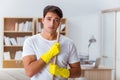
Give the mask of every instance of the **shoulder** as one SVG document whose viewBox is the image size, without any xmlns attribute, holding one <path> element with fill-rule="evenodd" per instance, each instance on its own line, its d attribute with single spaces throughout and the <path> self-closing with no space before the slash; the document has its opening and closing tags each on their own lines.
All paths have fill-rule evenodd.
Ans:
<svg viewBox="0 0 120 80">
<path fill-rule="evenodd" d="M 73 40 L 66 36 L 62 35 L 61 34 L 60 40 L 68 43 L 73 43 Z"/>
<path fill-rule="evenodd" d="M 60 41 L 60 42 L 69 46 L 70 45 L 74 45 L 74 44 L 73 40 L 66 36 L 62 35 L 61 34 Z"/>
<path fill-rule="evenodd" d="M 37 40 L 37 39 L 39 35 L 40 34 L 36 34 L 36 35 L 31 36 L 25 39 L 25 42 L 31 42 Z"/>
</svg>

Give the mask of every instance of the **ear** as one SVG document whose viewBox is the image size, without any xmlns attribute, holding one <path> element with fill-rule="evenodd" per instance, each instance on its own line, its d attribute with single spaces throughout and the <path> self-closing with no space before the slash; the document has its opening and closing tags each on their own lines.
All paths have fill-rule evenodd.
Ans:
<svg viewBox="0 0 120 80">
<path fill-rule="evenodd" d="M 62 19 L 60 19 L 59 25 L 63 24 L 62 23 Z"/>
<path fill-rule="evenodd" d="M 44 16 L 42 19 L 42 23 L 44 24 Z"/>
</svg>

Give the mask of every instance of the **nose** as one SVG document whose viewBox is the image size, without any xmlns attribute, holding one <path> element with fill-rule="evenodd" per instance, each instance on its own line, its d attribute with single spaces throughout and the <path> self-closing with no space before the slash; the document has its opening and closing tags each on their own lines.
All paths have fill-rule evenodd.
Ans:
<svg viewBox="0 0 120 80">
<path fill-rule="evenodd" d="M 55 24 L 55 20 L 51 20 L 50 23 L 51 27 L 52 26 Z"/>
</svg>

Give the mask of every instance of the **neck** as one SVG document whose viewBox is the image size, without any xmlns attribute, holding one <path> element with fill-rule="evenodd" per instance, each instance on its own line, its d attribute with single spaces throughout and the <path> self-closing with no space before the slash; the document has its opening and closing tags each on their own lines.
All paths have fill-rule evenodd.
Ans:
<svg viewBox="0 0 120 80">
<path fill-rule="evenodd" d="M 57 38 L 57 33 L 52 34 L 54 33 L 45 33 L 44 31 L 40 33 L 42 37 L 43 37 L 48 40 L 56 40 Z"/>
</svg>

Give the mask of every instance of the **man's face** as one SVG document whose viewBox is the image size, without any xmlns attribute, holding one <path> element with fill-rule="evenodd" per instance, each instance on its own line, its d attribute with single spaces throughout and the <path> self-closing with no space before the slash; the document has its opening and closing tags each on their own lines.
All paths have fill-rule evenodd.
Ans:
<svg viewBox="0 0 120 80">
<path fill-rule="evenodd" d="M 45 31 L 49 33 L 55 33 L 60 23 L 60 17 L 56 14 L 52 12 L 48 12 L 44 18 L 43 17 L 42 23 L 43 21 L 43 25 L 44 31 Z"/>
</svg>

